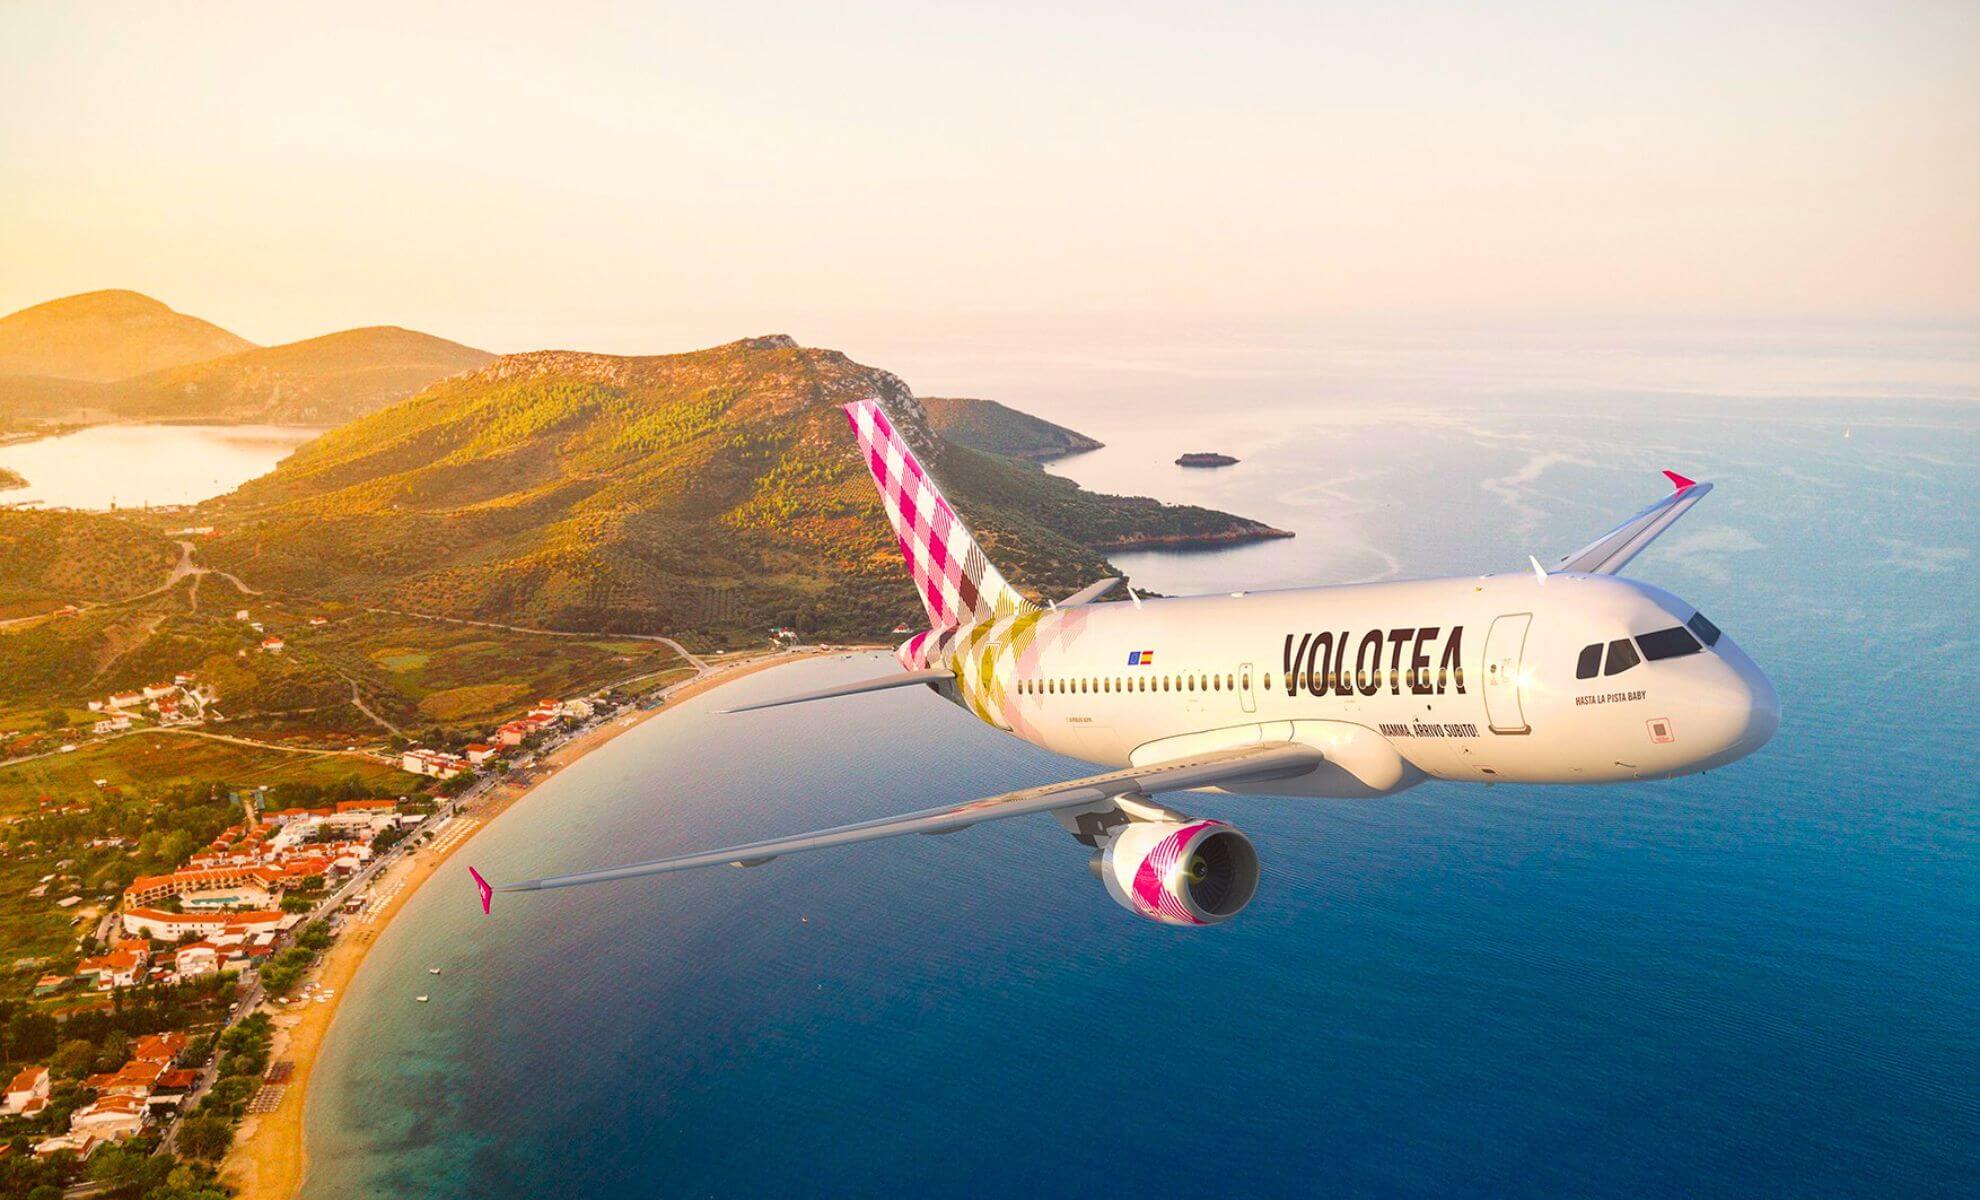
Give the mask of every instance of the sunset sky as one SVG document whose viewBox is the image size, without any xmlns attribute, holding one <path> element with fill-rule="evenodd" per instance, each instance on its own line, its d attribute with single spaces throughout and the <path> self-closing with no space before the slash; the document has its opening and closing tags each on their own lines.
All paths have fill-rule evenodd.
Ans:
<svg viewBox="0 0 1980 1200">
<path fill-rule="evenodd" d="M 0 312 L 95 287 L 131 287 L 268 343 L 358 324 L 401 323 L 500 351 L 555 344 L 610 350 L 663 350 L 778 329 L 821 342 L 892 322 L 930 329 L 1015 319 L 1148 320 L 1611 316 L 1975 320 L 1980 303 L 1980 4 L 1541 5 L 949 4 L 217 6 L 1 5 Z"/>
</svg>

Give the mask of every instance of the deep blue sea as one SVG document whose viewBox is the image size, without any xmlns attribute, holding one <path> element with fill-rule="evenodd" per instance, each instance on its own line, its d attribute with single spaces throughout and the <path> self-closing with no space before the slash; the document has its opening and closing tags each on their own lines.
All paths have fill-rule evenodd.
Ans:
<svg viewBox="0 0 1980 1200">
<path fill-rule="evenodd" d="M 1872 331 L 1720 344 L 1510 347 L 1481 337 L 1456 356 L 1413 358 L 1406 345 L 1169 347 L 1154 367 L 1127 349 L 1024 355 L 1004 346 L 857 355 L 895 367 L 922 393 L 992 394 L 1100 437 L 1108 448 L 1053 468 L 1093 486 L 1213 504 L 1296 530 L 1297 539 L 1216 554 L 1126 556 L 1133 577 L 1166 593 L 1505 569 L 1572 549 L 1661 493 L 1663 466 L 1718 483 L 1717 491 L 1630 569 L 1700 605 L 1769 670 L 1784 700 L 1783 729 L 1757 756 L 1701 778 L 1608 787 L 1427 786 L 1378 802 L 1190 797 L 1190 809 L 1236 821 L 1258 842 L 1267 876 L 1245 915 L 1210 931 L 1153 927 L 1113 906 L 1057 823 L 1043 818 L 710 872 L 499 899 L 492 919 L 475 907 L 466 861 L 499 880 L 627 861 L 885 814 L 1083 773 L 918 692 L 729 717 L 715 706 L 876 672 L 884 659 L 826 660 L 764 672 L 643 726 L 570 767 L 477 837 L 380 938 L 333 1029 L 308 1112 L 309 1197 L 965 1195 L 1957 1196 L 1980 1180 L 1980 798 L 1974 709 L 1980 360 L 1970 331 Z M 1168 464 L 1182 450 L 1229 450 L 1239 467 L 1192 474 Z"/>
</svg>

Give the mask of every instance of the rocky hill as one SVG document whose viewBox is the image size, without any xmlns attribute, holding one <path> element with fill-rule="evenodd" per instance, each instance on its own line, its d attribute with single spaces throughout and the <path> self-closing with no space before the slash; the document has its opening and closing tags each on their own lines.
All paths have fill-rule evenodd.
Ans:
<svg viewBox="0 0 1980 1200">
<path fill-rule="evenodd" d="M 396 327 L 361 328 L 264 348 L 134 292 L 109 290 L 56 300 L 0 318 L 0 429 L 127 420 L 245 422 L 334 426 L 408 397 L 439 379 L 486 364 L 494 355 L 433 336 Z"/>
<path fill-rule="evenodd" d="M 439 379 L 487 364 L 494 355 L 427 334 L 394 327 L 373 327 L 350 330 L 287 344 L 251 350 L 121 381 L 107 389 L 101 404 L 127 419 L 201 420 L 333 425 L 361 417 L 413 394 Z"/>
<path fill-rule="evenodd" d="M 943 441 L 906 385 L 891 374 L 773 335 L 680 355 L 639 358 L 553 351 L 504 357 L 308 443 L 273 472 L 206 506 L 202 518 L 228 531 L 202 547 L 203 556 L 261 586 L 433 613 L 561 628 L 636 630 L 753 638 L 780 622 L 826 637 L 876 636 L 900 620 L 923 621 L 878 502 L 838 405 L 877 395 L 935 471 L 988 550 L 1019 586 L 1045 598 L 1069 593 L 1110 572 L 1105 547 L 1284 536 L 1256 522 L 1209 510 L 1087 493 L 1026 463 Z"/>
<path fill-rule="evenodd" d="M 921 401 L 931 426 L 947 440 L 983 452 L 1041 463 L 1101 448 L 1102 443 L 1083 434 L 990 400 L 967 398 L 925 397 Z"/>
<path fill-rule="evenodd" d="M 101 382 L 110 381 L 252 349 L 255 344 L 204 320 L 177 312 L 160 302 L 132 291 L 107 289 L 46 302 L 0 318 L 0 374 Z"/>
</svg>

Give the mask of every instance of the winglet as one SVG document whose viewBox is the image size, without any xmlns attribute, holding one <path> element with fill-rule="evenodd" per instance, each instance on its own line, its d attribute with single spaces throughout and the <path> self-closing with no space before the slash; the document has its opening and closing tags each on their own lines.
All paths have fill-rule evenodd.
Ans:
<svg viewBox="0 0 1980 1200">
<path fill-rule="evenodd" d="M 491 911 L 493 888 L 479 872 L 475 867 L 470 866 L 468 870 L 473 879 L 477 890 L 484 915 L 488 915 Z"/>
<path fill-rule="evenodd" d="M 1671 470 L 1666 469 L 1661 472 L 1672 482 L 1675 491 L 1682 491 L 1696 485 L 1696 481 Z"/>
</svg>

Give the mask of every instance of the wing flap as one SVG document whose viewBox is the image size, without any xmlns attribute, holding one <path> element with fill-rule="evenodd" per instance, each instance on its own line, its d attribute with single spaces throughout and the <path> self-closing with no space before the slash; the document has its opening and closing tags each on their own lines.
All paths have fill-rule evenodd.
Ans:
<svg viewBox="0 0 1980 1200">
<path fill-rule="evenodd" d="M 1254 783 L 1306 774 L 1323 762 L 1323 754 L 1308 746 L 1283 742 L 1187 757 L 895 816 L 860 822 L 819 831 L 593 871 L 574 873 L 498 885 L 493 890 L 504 892 L 544 890 L 722 865 L 756 865 L 786 854 L 913 834 L 950 833 L 980 822 L 1091 804 L 1129 793 L 1186 790 L 1235 783 Z"/>
<path fill-rule="evenodd" d="M 1713 486 L 1710 482 L 1698 482 L 1668 470 L 1663 473 L 1671 480 L 1674 490 L 1582 548 L 1560 559 L 1553 569 L 1556 573 L 1616 574 L 1711 490 Z"/>
</svg>

